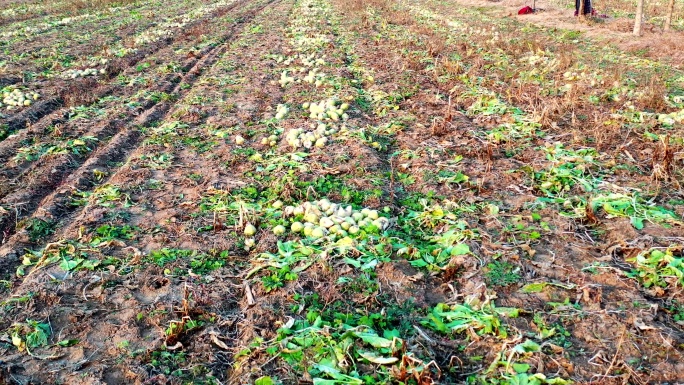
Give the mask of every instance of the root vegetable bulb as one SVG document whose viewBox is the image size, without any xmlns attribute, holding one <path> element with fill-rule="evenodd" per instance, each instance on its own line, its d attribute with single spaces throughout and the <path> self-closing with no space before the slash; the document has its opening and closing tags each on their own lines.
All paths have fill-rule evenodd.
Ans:
<svg viewBox="0 0 684 385">
<path fill-rule="evenodd" d="M 314 228 L 313 226 L 305 226 L 303 229 L 303 231 L 304 235 L 308 237 L 311 236 Z"/>
<path fill-rule="evenodd" d="M 326 211 L 330 208 L 331 204 L 328 200 L 324 199 L 321 199 L 319 202 L 319 208 L 320 206 L 321 210 Z"/>
<path fill-rule="evenodd" d="M 293 222 L 291 226 L 291 231 L 295 233 L 299 233 L 300 232 L 304 229 L 304 225 L 300 222 Z"/>
<path fill-rule="evenodd" d="M 284 226 L 282 225 L 278 225 L 273 228 L 273 233 L 277 236 L 284 234 L 286 230 Z"/>
<path fill-rule="evenodd" d="M 324 236 L 325 234 L 325 229 L 321 227 L 315 227 L 311 233 L 311 236 L 315 238 L 320 238 Z"/>
<path fill-rule="evenodd" d="M 318 224 L 319 222 L 319 217 L 314 213 L 308 213 L 304 218 L 305 221 L 315 224 Z"/>
<path fill-rule="evenodd" d="M 320 225 L 326 228 L 329 228 L 333 226 L 334 224 L 334 223 L 331 219 L 327 217 L 323 217 L 320 221 Z"/>
<path fill-rule="evenodd" d="M 250 223 L 249 223 L 245 226 L 244 233 L 247 236 L 253 236 L 256 232 L 256 227 L 254 226 Z"/>
<path fill-rule="evenodd" d="M 235 143 L 238 145 L 240 145 L 244 144 L 245 140 L 242 136 L 238 135 L 235 138 Z"/>
<path fill-rule="evenodd" d="M 375 226 L 382 230 L 385 230 L 389 225 L 389 221 L 387 218 L 383 217 L 380 217 L 378 218 L 372 222 Z"/>
</svg>

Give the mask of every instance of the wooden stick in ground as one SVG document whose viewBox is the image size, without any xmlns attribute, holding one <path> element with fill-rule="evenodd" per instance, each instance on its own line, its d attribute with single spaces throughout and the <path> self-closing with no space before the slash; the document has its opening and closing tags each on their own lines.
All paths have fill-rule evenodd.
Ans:
<svg viewBox="0 0 684 385">
<path fill-rule="evenodd" d="M 245 282 L 245 293 L 247 298 L 248 304 L 250 307 L 254 305 L 255 303 L 255 301 L 250 287 L 248 283 L 249 282 Z"/>
<path fill-rule="evenodd" d="M 674 9 L 675 0 L 670 0 L 668 6 L 666 17 L 664 24 L 663 30 L 666 32 L 670 30 Z"/>
<path fill-rule="evenodd" d="M 644 0 L 638 0 L 637 5 L 634 28 L 633 33 L 634 35 L 639 36 L 641 36 L 644 5 Z"/>
</svg>

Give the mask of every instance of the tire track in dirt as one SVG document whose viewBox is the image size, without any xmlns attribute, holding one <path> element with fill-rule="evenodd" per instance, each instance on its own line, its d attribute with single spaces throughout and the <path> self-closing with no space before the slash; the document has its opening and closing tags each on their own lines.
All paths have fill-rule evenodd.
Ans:
<svg viewBox="0 0 684 385">
<path fill-rule="evenodd" d="M 15 153 L 19 147 L 23 146 L 28 137 L 35 133 L 38 135 L 44 135 L 40 131 L 56 124 L 66 124 L 66 110 L 54 112 L 47 118 L 37 124 L 32 126 L 13 135 L 0 144 L 0 164 L 6 164 Z M 16 179 L 31 165 L 30 161 L 26 161 L 21 165 L 12 168 L 0 166 L 1 173 L 5 179 L 5 183 L 17 183 Z M 105 95 L 112 95 L 118 97 L 123 97 L 118 93 L 125 93 L 127 97 L 134 91 L 139 90 L 120 89 L 123 87 L 114 86 L 105 91 Z M 162 82 L 177 82 L 181 80 L 168 76 Z M 182 72 L 187 72 L 189 69 L 188 61 L 182 65 Z M 60 131 L 65 132 L 73 133 L 73 131 L 67 127 L 60 127 Z M 80 86 L 75 86 L 71 93 L 76 93 L 82 91 Z M 165 91 L 169 90 L 149 89 L 145 92 Z M 0 199 L 6 194 L 0 187 Z M 199 32 L 191 29 L 190 33 L 196 36 Z M 90 78 L 93 87 L 97 86 L 94 80 Z M 198 56 L 204 55 L 207 49 L 205 48 Z M 150 107 L 148 106 L 142 106 L 141 111 Z M 191 58 L 190 63 L 192 64 L 196 58 Z M 4 180 L 0 178 L 0 186 Z M 84 133 L 78 133 L 75 135 L 84 135 Z M 123 120 L 124 124 L 130 120 Z M 91 106 L 99 101 L 94 101 Z"/>
<path fill-rule="evenodd" d="M 102 12 L 69 18 L 61 18 L 52 22 L 43 22 L 22 34 L 8 37 L 13 41 L 5 43 L 0 41 L 0 49 L 4 45 L 12 47 L 12 55 L 22 57 L 27 54 L 31 56 L 11 62 L 12 66 L 4 69 L 6 73 L 17 75 L 23 73 L 40 73 L 46 65 L 44 61 L 58 61 L 63 56 L 69 56 L 77 58 L 74 69 L 82 66 L 82 58 L 97 55 L 103 51 L 103 46 L 108 52 L 116 51 L 120 47 L 127 47 L 139 35 L 139 31 L 147 32 L 158 27 L 158 20 L 164 20 L 171 17 L 178 18 L 184 9 L 193 9 L 204 4 L 199 0 L 190 0 L 193 2 L 181 4 L 171 4 L 168 8 L 160 9 L 160 5 L 156 3 L 141 4 L 136 7 L 128 6 Z M 65 37 L 70 37 L 75 34 L 92 36 L 92 40 L 85 42 L 73 39 L 56 51 L 46 51 L 45 46 L 56 40 L 63 41 Z M 125 15 L 132 7 L 137 15 L 146 15 L 142 17 L 136 17 L 135 14 Z M 32 27 L 30 26 L 16 26 L 20 29 Z M 0 53 L 0 60 L 8 58 Z M 70 19 L 75 21 L 70 22 L 64 21 Z"/>
<path fill-rule="evenodd" d="M 79 161 L 67 155 L 59 157 L 66 159 L 62 161 L 57 160 L 58 166 L 49 166 L 55 162 L 55 158 L 41 158 L 34 162 L 25 162 L 12 168 L 5 168 L 0 174 L 0 183 L 8 186 L 29 184 L 48 185 L 59 182 L 32 180 L 44 169 L 59 170 L 60 175 L 63 170 L 68 172 L 68 164 L 78 163 Z M 137 109 L 138 113 L 130 114 L 124 119 L 113 119 L 97 125 L 84 133 L 78 133 L 68 127 L 62 127 L 60 131 L 69 132 L 71 137 L 77 135 L 94 137 L 100 142 L 107 137 L 116 133 L 123 127 L 135 120 L 139 114 L 143 114 L 158 102 L 147 98 L 144 103 Z M 183 80 L 183 76 L 173 73 L 166 76 L 144 91 L 146 92 L 173 93 L 175 86 Z M 16 135 L 9 146 L 0 146 L 0 163 L 5 163 L 9 161 L 11 156 L 15 154 L 17 148 L 26 139 L 25 135 Z M 196 63 L 210 51 L 210 47 L 206 47 L 198 54 L 186 60 L 181 67 L 180 72 L 187 73 L 194 67 Z M 56 116 L 62 115 L 60 119 L 49 119 L 50 125 L 66 123 L 66 111 L 55 111 Z M 124 96 L 131 96 L 132 91 L 141 91 L 137 89 L 122 89 Z M 7 192 L 0 189 L 0 201 L 9 193 L 22 191 L 11 191 Z M 50 178 L 57 180 L 61 178 Z M 42 178 L 39 174 L 38 179 Z"/>
<path fill-rule="evenodd" d="M 42 87 L 40 92 L 56 96 L 43 100 L 31 107 L 9 117 L 6 121 L 7 129 L 10 134 L 23 128 L 36 123 L 41 119 L 59 108 L 77 104 L 84 95 L 74 94 L 74 91 L 81 91 L 89 88 L 88 84 L 92 79 L 82 78 L 75 80 L 59 81 L 51 87 Z M 178 39 L 186 36 L 178 36 L 186 31 L 198 26 L 204 25 L 213 19 L 219 18 L 237 7 L 245 4 L 249 0 L 239 0 L 231 4 L 185 26 L 184 30 L 179 30 L 177 35 L 171 38 L 162 39 L 129 56 L 112 60 L 104 80 L 110 81 L 127 69 L 132 67 L 147 57 L 172 44 Z M 87 95 L 90 100 L 97 100 L 113 92 L 116 86 L 108 85 L 102 85 Z"/>
<path fill-rule="evenodd" d="M 6 77 L 0 77 L 0 87 L 3 87 L 21 82 L 21 78 L 12 76 L 8 76 Z"/>
<path fill-rule="evenodd" d="M 543 235 L 544 239 L 532 246 L 533 253 L 523 266 L 533 280 L 572 282 L 577 287 L 581 287 L 579 296 L 585 296 L 577 302 L 588 308 L 600 308 L 605 312 L 601 314 L 590 314 L 576 323 L 565 324 L 574 346 L 565 350 L 572 353 L 583 350 L 590 351 L 597 347 L 591 336 L 606 341 L 613 339 L 612 331 L 624 328 L 624 318 L 632 317 L 629 310 L 620 309 L 616 304 L 633 302 L 639 304 L 649 303 L 656 308 L 654 299 L 635 290 L 633 282 L 623 282 L 615 278 L 595 277 L 584 273 L 583 268 L 595 262 L 596 256 L 580 250 L 599 250 L 606 245 L 569 240 L 566 235 Z M 520 183 L 507 174 L 504 170 L 519 168 L 519 164 L 513 163 L 495 146 L 491 152 L 482 154 L 469 149 L 478 149 L 477 143 L 467 143 L 471 130 L 485 130 L 464 117 L 463 122 L 449 121 L 444 129 L 431 129 L 428 118 L 440 119 L 449 115 L 446 102 L 434 103 L 419 93 L 401 106 L 420 118 L 416 121 L 422 123 L 398 136 L 400 149 L 415 150 L 434 143 L 434 148 L 443 147 L 442 140 L 457 142 L 458 146 L 450 146 L 457 153 L 465 155 L 462 165 L 468 167 L 466 175 L 481 177 L 487 181 L 474 198 L 503 202 L 515 212 L 527 213 L 513 203 L 521 197 L 506 190 L 508 183 L 514 186 Z M 371 65 L 380 73 L 395 75 L 404 63 L 410 63 L 412 57 L 401 53 L 397 44 L 375 44 L 378 49 L 370 53 L 360 53 L 360 56 L 375 58 L 370 60 Z M 505 292 L 496 303 L 502 306 L 516 307 L 541 314 L 548 314 L 545 310 L 544 294 L 538 296 L 513 292 Z M 593 370 L 584 357 L 561 357 L 555 364 L 561 363 L 559 370 L 576 367 L 562 375 L 589 379 Z M 656 352 L 653 348 L 654 338 L 645 336 L 639 340 L 633 339 L 628 343 L 636 348 L 630 352 L 624 346 L 621 352 L 619 343 L 615 349 L 614 340 L 604 346 L 608 357 L 629 356 L 634 350 Z M 448 94 L 450 87 L 438 82 L 430 76 L 423 76 L 422 67 L 416 65 L 420 72 L 413 77 L 420 79 L 422 93 Z M 655 322 L 653 330 L 661 329 L 655 341 L 667 334 L 671 341 L 666 341 L 668 354 L 679 355 L 674 346 L 680 346 L 682 332 Z M 484 283 L 481 272 L 474 271 L 467 282 L 460 280 L 458 292 L 470 293 L 474 287 L 473 283 Z M 518 321 L 512 320 L 511 324 L 526 331 L 530 325 L 528 317 L 522 317 Z M 572 228 L 573 222 L 553 219 L 552 228 Z M 361 38 L 360 46 L 373 46 L 370 37 Z M 382 60 L 382 54 L 393 51 L 394 60 Z M 431 34 L 417 35 L 416 40 L 430 41 Z M 611 369 L 606 361 L 604 368 L 598 367 L 601 373 L 608 373 Z M 390 88 L 397 80 L 388 75 L 387 84 Z M 486 163 L 491 170 L 483 170 L 481 163 Z M 474 192 L 466 189 L 464 194 L 471 197 Z M 454 197 L 455 193 L 446 191 L 445 195 Z M 482 253 L 483 258 L 489 258 L 491 253 Z M 417 167 L 420 162 L 412 162 L 411 167 Z M 547 368 L 555 365 L 545 362 Z M 479 224 L 491 226 L 492 222 Z M 554 320 L 554 316 L 549 316 L 548 320 Z M 672 363 L 665 362 L 663 368 Z M 648 379 L 653 381 L 656 375 Z"/>
<path fill-rule="evenodd" d="M 163 330 L 157 330 L 169 317 L 161 317 L 153 321 L 135 322 L 136 314 L 146 314 L 163 309 L 168 310 L 171 319 L 177 319 L 179 310 L 174 306 L 182 300 L 182 288 L 192 287 L 193 294 L 211 299 L 211 303 L 203 302 L 197 305 L 198 311 L 217 314 L 217 322 L 182 337 L 183 351 L 207 368 L 222 381 L 230 370 L 235 337 L 237 333 L 236 321 L 241 313 L 236 307 L 241 296 L 234 292 L 234 285 L 217 285 L 224 280 L 222 273 L 218 275 L 219 280 L 211 286 L 212 293 L 201 293 L 209 288 L 191 279 L 165 279 L 158 268 L 151 267 L 133 276 L 109 276 L 105 270 L 106 283 L 115 283 L 115 289 L 108 285 L 104 295 L 108 300 L 100 303 L 94 299 L 90 291 L 100 292 L 99 284 L 91 286 L 88 291 L 90 298 L 84 302 L 82 296 L 84 291 L 80 275 L 66 280 L 55 290 L 60 299 L 59 304 L 48 307 L 43 306 L 47 298 L 40 294 L 37 307 L 42 310 L 40 318 L 49 317 L 52 327 L 71 337 L 80 339 L 79 346 L 65 350 L 66 356 L 47 363 L 49 372 L 43 372 L 39 366 L 26 355 L 15 355 L 7 360 L 14 376 L 23 380 L 50 382 L 54 376 L 74 379 L 84 372 L 72 353 L 87 352 L 90 379 L 101 377 L 101 381 L 111 384 L 133 383 L 131 376 L 136 375 L 142 380 L 150 378 L 150 382 L 159 377 L 160 369 L 149 363 L 150 354 L 164 343 Z M 43 281 L 42 277 L 37 274 L 13 289 L 14 294 L 29 291 L 52 292 L 51 285 Z M 190 153 L 181 161 L 188 166 L 200 168 L 219 165 L 220 159 L 201 157 L 196 161 Z M 116 348 L 123 339 L 131 342 L 131 347 L 135 346 L 146 352 L 140 355 L 118 358 Z M 245 48 L 238 44 L 236 49 L 243 50 L 241 54 L 231 55 L 227 61 L 252 58 L 256 60 L 260 56 L 248 53 L 251 48 Z M 176 102 L 159 120 L 176 121 L 175 112 L 183 109 L 185 105 Z M 138 174 L 125 167 L 117 170 L 105 184 L 115 179 L 118 184 L 123 173 L 125 178 Z M 84 208 L 66 223 L 75 229 L 89 208 Z M 230 348 L 227 352 L 217 348 L 212 341 L 215 334 L 220 336 Z M 202 71 L 202 76 L 197 78 L 190 92 L 199 90 L 198 94 L 204 94 L 200 86 L 209 71 Z M 121 302 L 122 293 L 129 291 L 133 285 L 137 286 L 132 297 Z M 220 79 L 225 73 L 218 70 L 213 79 Z M 225 102 L 218 98 L 215 105 L 220 109 Z M 136 153 L 147 151 L 145 147 L 134 147 Z M 211 60 L 214 69 L 220 67 L 217 61 Z M 270 79 L 263 78 L 261 85 L 270 83 Z M 185 100 L 190 101 L 192 94 L 185 94 Z M 267 19 L 265 13 L 258 18 L 262 21 Z M 243 91 L 245 96 L 250 96 L 250 89 Z M 251 17 L 243 19 L 246 24 Z M 223 48 L 217 55 L 227 51 Z M 197 128 L 203 123 L 195 122 Z"/>
<path fill-rule="evenodd" d="M 69 188 L 56 190 L 32 188 L 22 196 L 18 196 L 13 199 L 22 203 L 26 214 L 22 219 L 49 216 L 58 221 L 78 209 L 69 205 L 72 189 L 88 191 L 97 183 L 93 171 L 110 172 L 113 168 L 112 164 L 123 160 L 136 148 L 142 134 L 135 127 L 148 125 L 153 122 L 163 120 L 172 106 L 168 102 L 153 105 L 113 136 L 107 144 L 99 147 L 80 167 L 68 175 L 64 181 L 53 181 L 49 174 L 44 173 L 42 183 L 47 183 L 54 188 L 62 185 Z M 183 97 L 191 88 L 183 89 L 182 84 L 194 84 L 204 68 L 209 68 L 227 48 L 226 42 L 238 34 L 244 26 L 257 14 L 276 0 L 270 0 L 246 15 L 242 15 L 229 32 L 220 39 L 221 43 L 207 51 L 204 55 L 193 59 L 193 64 L 186 74 L 171 91 Z M 4 272 L 11 271 L 16 261 L 21 250 L 28 245 L 25 240 L 18 240 L 13 236 L 16 229 L 13 225 L 18 219 L 16 211 L 8 216 L 0 223 L 0 232 L 5 243 L 0 249 L 0 254 L 8 259 L 8 266 L 3 267 Z M 57 174 L 65 175 L 71 169 L 69 157 L 65 157 L 57 164 L 52 165 L 52 170 L 58 169 Z M 99 132 L 100 136 L 105 137 L 107 132 Z"/>
<path fill-rule="evenodd" d="M 75 15 L 70 15 L 55 13 L 44 15 L 37 21 L 30 23 L 26 23 L 26 21 L 13 23 L 14 25 L 3 26 L 0 20 L 0 34 L 21 29 L 28 29 L 23 33 L 12 33 L 10 37 L 14 37 L 17 39 L 10 42 L 13 44 L 23 44 L 33 39 L 49 37 L 45 35 L 67 32 L 72 32 L 68 30 L 70 27 L 76 29 L 84 25 L 94 24 L 93 21 L 98 21 L 108 17 L 114 16 L 117 12 L 121 13 L 133 10 L 137 13 L 156 10 L 160 5 L 150 2 L 139 3 L 141 4 L 131 4 L 112 7 L 105 10 L 101 8 L 91 9 L 92 13 L 86 13 Z M 174 13 L 179 9 L 171 8 Z M 21 47 L 22 50 L 28 47 Z M 67 31 L 63 31 L 62 29 L 67 29 Z M 136 17 L 136 20 L 141 20 Z M 107 27 L 114 25 L 110 24 Z"/>
<path fill-rule="evenodd" d="M 62 7 L 51 14 L 47 8 L 43 6 L 44 2 L 35 2 L 31 4 L 26 4 L 23 2 L 16 2 L 7 5 L 5 1 L 3 4 L 7 9 L 11 9 L 17 6 L 35 7 L 31 11 L 21 12 L 20 14 L 16 14 L 12 16 L 5 16 L 0 19 L 0 27 L 4 29 L 14 27 L 13 24 L 24 23 L 28 21 L 32 21 L 39 18 L 65 16 L 68 11 L 66 7 Z M 35 9 L 36 6 L 39 9 Z"/>
<path fill-rule="evenodd" d="M 15 153 L 19 147 L 23 146 L 28 137 L 34 133 L 41 135 L 40 131 L 56 124 L 62 124 L 66 123 L 66 118 L 67 110 L 60 110 L 53 113 L 47 118 L 35 125 L 12 136 L 0 144 L 0 163 L 6 164 Z M 24 162 L 25 164 L 12 168 L 5 167 L 4 171 L 0 166 L 6 184 L 13 183 L 17 183 L 16 179 L 30 167 L 34 167 L 29 172 L 33 170 L 36 166 L 32 166 L 30 162 Z M 104 90 L 101 96 L 112 95 L 120 97 L 130 96 L 133 92 L 139 90 L 126 88 L 122 86 L 103 86 Z M 193 56 L 182 65 L 182 72 L 187 72 L 197 59 L 205 54 L 209 48 L 205 48 L 198 54 Z M 107 128 L 109 131 L 114 130 L 118 127 L 129 122 L 133 118 L 110 122 L 110 125 L 114 124 L 111 129 Z M 175 75 L 169 75 L 160 83 L 172 83 L 180 81 L 180 78 Z M 86 92 L 81 85 L 73 86 L 72 94 Z M 148 89 L 148 92 L 160 91 L 165 92 L 169 91 L 168 86 L 167 89 Z M 2 190 L 12 190 L 6 187 L 5 189 L 0 188 L 0 199 L 7 193 Z M 142 106 L 139 110 L 145 110 L 150 107 L 149 101 L 145 101 L 147 105 Z M 61 127 L 60 130 L 64 132 L 73 132 L 67 127 Z M 91 86 L 96 87 L 97 85 L 94 80 L 89 79 Z M 91 101 L 91 106 L 98 101 Z M 76 104 L 72 102 L 68 104 Z"/>
</svg>

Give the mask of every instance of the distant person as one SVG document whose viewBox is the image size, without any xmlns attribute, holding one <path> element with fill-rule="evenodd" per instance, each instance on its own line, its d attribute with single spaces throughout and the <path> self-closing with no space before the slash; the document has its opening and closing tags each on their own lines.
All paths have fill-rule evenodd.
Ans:
<svg viewBox="0 0 684 385">
<path fill-rule="evenodd" d="M 575 0 L 575 4 L 576 8 L 575 11 L 574 16 L 578 16 L 580 11 L 580 1 L 584 1 L 584 15 L 593 15 L 596 13 L 595 12 L 592 8 L 591 4 L 591 0 L 579 0 Z"/>
</svg>

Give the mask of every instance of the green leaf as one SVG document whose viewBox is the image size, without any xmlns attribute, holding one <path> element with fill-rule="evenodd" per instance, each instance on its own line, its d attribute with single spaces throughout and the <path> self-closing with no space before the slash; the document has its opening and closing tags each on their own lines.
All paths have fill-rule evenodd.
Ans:
<svg viewBox="0 0 684 385">
<path fill-rule="evenodd" d="M 73 270 L 78 267 L 81 262 L 83 262 L 83 259 L 69 260 L 64 259 L 59 265 L 61 269 L 65 271 L 69 271 Z"/>
<path fill-rule="evenodd" d="M 530 365 L 525 363 L 514 363 L 511 365 L 515 372 L 518 373 L 525 373 L 529 371 L 530 367 Z"/>
<path fill-rule="evenodd" d="M 55 344 L 62 347 L 66 347 L 73 346 L 79 343 L 81 341 L 77 339 L 68 339 L 66 340 L 62 340 L 56 343 L 58 344 Z"/>
<path fill-rule="evenodd" d="M 355 335 L 360 338 L 365 342 L 376 348 L 388 348 L 392 346 L 392 340 L 386 339 L 387 338 L 380 337 L 373 333 L 360 332 L 356 332 Z"/>
<path fill-rule="evenodd" d="M 546 282 L 540 282 L 536 283 L 531 283 L 526 285 L 521 288 L 521 292 L 526 293 L 537 293 L 543 291 L 547 284 Z"/>
<path fill-rule="evenodd" d="M 446 324 L 439 319 L 435 314 L 429 314 L 428 317 L 429 322 L 424 322 L 429 326 L 438 331 L 446 334 L 450 332 L 450 330 L 446 325 Z"/>
<path fill-rule="evenodd" d="M 455 245 L 452 249 L 451 252 L 451 256 L 465 255 L 470 253 L 470 249 L 468 245 L 464 243 L 463 243 Z"/>
<path fill-rule="evenodd" d="M 387 329 L 383 331 L 383 337 L 388 338 L 386 339 L 400 338 L 400 332 L 396 329 L 390 329 L 392 330 Z"/>
<path fill-rule="evenodd" d="M 361 266 L 361 261 L 357 260 L 348 257 L 344 257 L 344 262 L 357 268 L 360 268 Z"/>
<path fill-rule="evenodd" d="M 365 359 L 371 362 L 376 364 L 385 365 L 392 364 L 398 361 L 398 357 L 385 357 L 378 354 L 374 352 L 370 352 L 358 351 L 358 354 Z"/>
<path fill-rule="evenodd" d="M 509 379 L 509 380 L 508 384 L 513 385 L 537 385 L 540 383 L 537 381 L 530 381 L 531 377 L 524 373 L 518 373 L 517 375 Z"/>
<path fill-rule="evenodd" d="M 275 383 L 270 376 L 262 376 L 256 380 L 254 384 L 257 385 L 275 385 Z"/>
<path fill-rule="evenodd" d="M 549 385 L 567 385 L 572 384 L 572 381 L 563 379 L 563 378 L 558 377 L 556 378 L 547 379 L 546 382 Z"/>
<path fill-rule="evenodd" d="M 515 346 L 513 350 L 519 353 L 528 353 L 539 352 L 541 349 L 540 345 L 533 341 L 528 339 L 524 342 Z"/>
<path fill-rule="evenodd" d="M 32 347 L 38 347 L 47 345 L 48 339 L 50 332 L 49 325 L 41 323 L 35 323 L 34 330 L 26 335 L 26 342 L 27 346 Z"/>
<path fill-rule="evenodd" d="M 372 259 L 360 267 L 361 270 L 364 271 L 370 270 L 374 269 L 377 265 L 378 264 L 378 260 L 376 259 Z"/>
<path fill-rule="evenodd" d="M 319 364 L 314 364 L 313 367 L 321 372 L 326 374 L 338 381 L 332 382 L 328 382 L 331 380 L 314 379 L 314 385 L 321 384 L 341 384 L 358 385 L 362 385 L 363 381 L 357 378 L 346 375 L 342 373 L 337 369 L 331 366 Z"/>
<path fill-rule="evenodd" d="M 410 264 L 414 267 L 424 267 L 428 266 L 428 263 L 423 260 L 418 260 L 414 261 L 411 261 Z"/>
<path fill-rule="evenodd" d="M 520 313 L 520 309 L 511 307 L 498 307 L 494 308 L 497 314 L 504 315 L 510 318 L 516 318 L 518 317 Z"/>
<path fill-rule="evenodd" d="M 556 329 L 554 328 L 549 329 L 543 328 L 542 329 L 537 337 L 543 340 L 553 336 L 556 332 Z"/>
<path fill-rule="evenodd" d="M 638 230 L 639 230 L 643 229 L 644 225 L 644 219 L 639 217 L 631 217 L 630 219 L 632 226 Z"/>
</svg>

